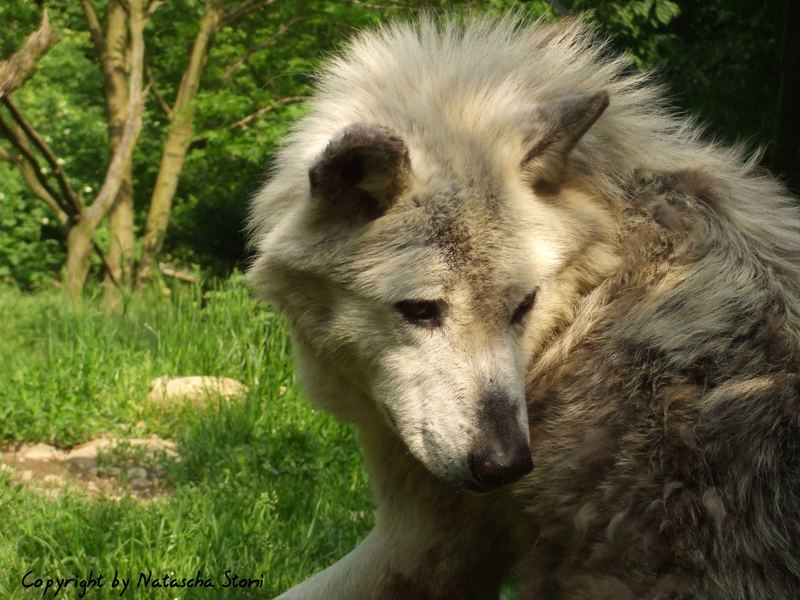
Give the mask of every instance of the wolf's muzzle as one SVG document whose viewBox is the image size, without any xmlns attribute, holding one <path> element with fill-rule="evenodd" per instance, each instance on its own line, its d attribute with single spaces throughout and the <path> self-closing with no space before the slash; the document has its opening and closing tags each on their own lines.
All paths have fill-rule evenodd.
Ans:
<svg viewBox="0 0 800 600">
<path fill-rule="evenodd" d="M 479 420 L 481 433 L 468 457 L 470 472 L 477 485 L 477 491 L 489 491 L 514 482 L 533 470 L 533 465 L 528 441 L 524 431 L 520 429 L 516 415 L 517 413 L 513 403 L 508 396 L 496 390 L 491 390 L 483 399 Z"/>
</svg>

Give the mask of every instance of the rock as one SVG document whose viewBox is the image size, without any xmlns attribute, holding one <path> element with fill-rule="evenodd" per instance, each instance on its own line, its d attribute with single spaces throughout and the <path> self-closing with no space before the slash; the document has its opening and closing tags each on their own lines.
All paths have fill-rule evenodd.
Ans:
<svg viewBox="0 0 800 600">
<path fill-rule="evenodd" d="M 130 484 L 131 488 L 138 491 L 147 490 L 154 487 L 154 483 L 148 479 L 142 478 L 138 478 L 131 481 Z"/>
<path fill-rule="evenodd" d="M 102 437 L 79 445 L 72 448 L 63 459 L 63 463 L 70 469 L 86 472 L 96 469 L 97 457 L 99 452 L 113 447 L 116 443 L 106 437 Z"/>
<path fill-rule="evenodd" d="M 53 474 L 47 474 L 42 478 L 42 482 L 53 487 L 62 487 L 65 483 L 63 478 L 57 475 Z"/>
<path fill-rule="evenodd" d="M 152 435 L 147 438 L 133 438 L 126 441 L 131 446 L 144 447 L 149 455 L 152 455 L 161 452 L 171 458 L 177 458 L 176 443 L 172 440 L 161 438 L 156 435 Z"/>
<path fill-rule="evenodd" d="M 156 405 L 169 406 L 179 403 L 189 404 L 195 406 L 199 406 L 216 397 L 220 397 L 229 400 L 236 398 L 247 392 L 247 386 L 237 380 L 229 378 L 206 376 L 191 376 L 174 378 L 162 377 L 154 379 L 151 383 L 151 389 L 148 395 L 148 400 Z"/>
<path fill-rule="evenodd" d="M 66 459 L 85 458 L 95 458 L 100 450 L 104 450 L 114 446 L 116 444 L 111 440 L 105 437 L 101 437 L 96 439 L 74 447 L 67 453 Z"/>
<path fill-rule="evenodd" d="M 34 445 L 26 445 L 21 447 L 17 454 L 18 460 L 43 461 L 59 460 L 65 456 L 63 452 L 50 445 L 42 443 L 38 443 Z"/>
<path fill-rule="evenodd" d="M 147 479 L 148 475 L 147 470 L 141 467 L 132 467 L 127 470 L 127 476 L 131 481 L 139 479 Z"/>
</svg>

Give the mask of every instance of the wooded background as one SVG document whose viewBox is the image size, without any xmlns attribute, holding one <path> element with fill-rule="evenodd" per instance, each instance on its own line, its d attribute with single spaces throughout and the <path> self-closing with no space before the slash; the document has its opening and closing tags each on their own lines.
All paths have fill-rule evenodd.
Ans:
<svg viewBox="0 0 800 600">
<path fill-rule="evenodd" d="M 302 114 L 316 66 L 355 30 L 394 18 L 409 18 L 421 10 L 464 9 L 501 13 L 513 7 L 548 19 L 581 12 L 612 38 L 613 45 L 631 56 L 637 69 L 656 71 L 680 109 L 706 123 L 709 137 L 765 148 L 763 164 L 779 173 L 796 191 L 800 185 L 800 82 L 800 4 L 793 0 L 608 0 L 425 2 L 385 0 L 54 0 L 45 4 L 28 0 L 3 0 L 0 11 L 0 282 L 30 291 L 59 284 L 75 297 L 100 284 L 108 307 L 159 277 L 223 277 L 247 262 L 243 226 L 248 199 L 264 179 L 274 151 L 289 124 Z"/>
</svg>

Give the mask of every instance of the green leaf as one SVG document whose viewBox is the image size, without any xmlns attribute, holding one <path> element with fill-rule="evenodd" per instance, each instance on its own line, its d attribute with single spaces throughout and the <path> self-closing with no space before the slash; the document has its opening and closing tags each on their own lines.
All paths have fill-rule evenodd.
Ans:
<svg viewBox="0 0 800 600">
<path fill-rule="evenodd" d="M 658 21 L 659 22 L 664 25 L 668 24 L 675 18 L 680 15 L 681 11 L 680 7 L 676 3 L 669 0 L 658 0 L 655 5 L 655 16 Z"/>
</svg>

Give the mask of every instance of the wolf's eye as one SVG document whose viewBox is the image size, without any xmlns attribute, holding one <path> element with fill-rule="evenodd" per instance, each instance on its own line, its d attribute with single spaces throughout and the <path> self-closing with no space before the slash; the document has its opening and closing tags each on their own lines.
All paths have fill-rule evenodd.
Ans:
<svg viewBox="0 0 800 600">
<path fill-rule="evenodd" d="M 428 327 L 435 327 L 441 325 L 441 311 L 440 302 L 436 301 L 404 300 L 396 303 L 394 306 L 409 323 L 419 326 Z"/>
<path fill-rule="evenodd" d="M 512 316 L 511 320 L 512 324 L 519 324 L 531 310 L 535 302 L 536 296 L 536 289 L 526 296 L 516 309 Z"/>
</svg>

